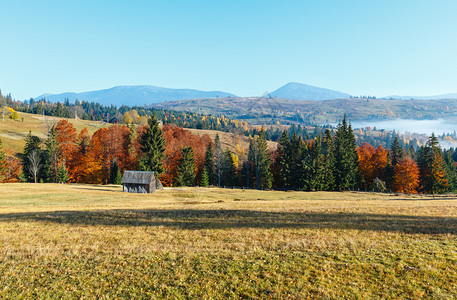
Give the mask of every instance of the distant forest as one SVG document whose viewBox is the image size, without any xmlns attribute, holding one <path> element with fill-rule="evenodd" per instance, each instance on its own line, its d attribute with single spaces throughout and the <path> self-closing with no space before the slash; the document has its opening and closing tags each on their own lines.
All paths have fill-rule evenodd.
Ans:
<svg viewBox="0 0 457 300">
<path fill-rule="evenodd" d="M 327 125 L 279 125 L 272 125 L 254 128 L 243 120 L 229 118 L 223 115 L 216 116 L 148 107 L 128 106 L 106 106 L 96 103 L 76 100 L 73 104 L 67 99 L 62 102 L 52 103 L 45 100 L 14 101 L 10 94 L 4 97 L 8 106 L 17 111 L 35 114 L 66 118 L 75 118 L 117 124 L 132 124 L 143 125 L 147 123 L 148 118 L 154 114 L 164 124 L 174 124 L 178 127 L 221 131 L 242 134 L 246 136 L 256 136 L 261 129 L 265 132 L 266 140 L 278 142 L 284 129 L 290 138 L 294 134 L 306 140 L 315 138 L 319 135 L 323 135 L 326 129 L 335 130 L 335 126 Z M 386 148 L 392 143 L 396 135 L 395 131 L 378 131 L 374 132 L 370 129 L 364 129 L 355 132 L 357 146 L 367 142 L 376 147 L 380 145 Z M 407 139 L 404 137 L 399 139 L 401 146 L 406 149 L 411 145 L 417 148 L 421 143 L 416 137 Z"/>
</svg>

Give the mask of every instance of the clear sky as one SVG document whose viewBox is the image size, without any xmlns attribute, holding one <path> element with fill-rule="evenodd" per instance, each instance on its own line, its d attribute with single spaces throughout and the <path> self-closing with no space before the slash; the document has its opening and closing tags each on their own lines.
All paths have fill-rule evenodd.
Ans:
<svg viewBox="0 0 457 300">
<path fill-rule="evenodd" d="M 2 44 L 0 48 L 0 90 L 21 100 L 47 93 L 78 92 L 108 88 L 118 85 L 146 84 L 174 88 L 189 88 L 226 91 L 242 96 L 257 96 L 293 81 L 337 90 L 355 95 L 429 95 L 457 92 L 457 1 L 423 0 L 343 0 L 221 1 L 165 1 L 112 0 L 108 1 L 26 1 L 16 0 L 1 2 L 0 36 Z"/>
</svg>

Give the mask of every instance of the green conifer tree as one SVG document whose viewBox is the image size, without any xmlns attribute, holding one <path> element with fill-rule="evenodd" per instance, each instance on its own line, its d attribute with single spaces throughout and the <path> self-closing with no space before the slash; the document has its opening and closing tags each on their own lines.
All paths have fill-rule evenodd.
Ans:
<svg viewBox="0 0 457 300">
<path fill-rule="evenodd" d="M 122 178 L 119 166 L 118 167 L 117 161 L 118 160 L 114 159 L 111 165 L 110 171 L 110 175 L 108 183 L 111 184 L 113 184 L 120 185 L 121 183 Z"/>
<path fill-rule="evenodd" d="M 185 147 L 181 149 L 181 157 L 179 160 L 178 175 L 175 179 L 175 186 L 191 186 L 195 185 L 195 177 L 196 163 L 194 153 L 192 147 Z"/>
<path fill-rule="evenodd" d="M 335 137 L 336 166 L 337 172 L 336 181 L 336 185 L 339 190 L 344 190 L 353 189 L 357 186 L 358 172 L 358 155 L 356 151 L 356 146 L 355 137 L 353 133 L 351 125 L 347 121 L 346 116 L 344 116 L 342 123 L 339 123 Z"/>
<path fill-rule="evenodd" d="M 255 187 L 258 189 L 270 189 L 272 185 L 273 177 L 270 169 L 271 165 L 271 157 L 268 151 L 268 147 L 267 145 L 265 131 L 262 129 L 257 137 L 253 139 L 251 139 L 249 149 L 248 157 L 248 161 L 254 165 L 255 175 Z"/>
<path fill-rule="evenodd" d="M 41 146 L 40 148 L 41 141 L 37 136 L 33 136 L 30 130 L 25 140 L 24 153 L 23 151 L 22 162 L 25 170 L 28 170 L 31 164 L 30 158 L 34 151 L 36 152 L 39 157 L 40 161 L 42 156 L 41 151 Z M 32 172 L 25 172 L 24 177 L 30 182 L 34 182 L 35 178 Z M 37 181 L 41 178 L 38 176 Z"/>
<path fill-rule="evenodd" d="M 206 171 L 208 178 L 208 184 L 214 185 L 216 180 L 216 178 L 214 170 L 214 160 L 213 147 L 211 142 L 209 142 L 207 146 L 205 154 L 204 171 L 206 170 Z"/>
<path fill-rule="evenodd" d="M 57 174 L 59 169 L 59 146 L 56 135 L 54 127 L 49 130 L 47 139 L 45 142 L 46 149 L 45 154 L 45 162 L 46 176 L 49 182 L 58 182 L 57 178 Z"/>
<path fill-rule="evenodd" d="M 423 192 L 435 194 L 438 193 L 444 193 L 448 191 L 449 183 L 448 183 L 445 165 L 437 137 L 433 134 L 428 140 L 426 144 L 421 146 L 418 153 L 418 163 L 420 174 L 420 188 Z"/>
<path fill-rule="evenodd" d="M 64 162 L 59 166 L 57 174 L 57 182 L 60 183 L 64 183 L 68 182 L 69 179 L 67 170 Z"/>
<path fill-rule="evenodd" d="M 335 153 L 332 135 L 330 130 L 326 129 L 323 141 L 323 151 L 325 158 L 325 166 L 324 170 L 325 176 L 325 182 L 323 186 L 323 191 L 331 191 L 336 190 L 336 179 L 335 177 L 337 173 L 336 166 Z"/>
<path fill-rule="evenodd" d="M 165 141 L 162 130 L 159 126 L 159 123 L 155 114 L 148 119 L 148 126 L 145 131 L 140 137 L 139 142 L 141 146 L 140 148 L 143 153 L 143 155 L 139 163 L 139 169 L 143 171 L 154 171 L 158 176 L 163 172 L 163 168 L 162 161 L 164 157 L 165 147 Z"/>
<path fill-rule="evenodd" d="M 208 187 L 209 185 L 209 178 L 208 173 L 206 167 L 204 167 L 202 174 L 201 180 L 200 182 L 200 186 L 204 187 Z"/>
</svg>

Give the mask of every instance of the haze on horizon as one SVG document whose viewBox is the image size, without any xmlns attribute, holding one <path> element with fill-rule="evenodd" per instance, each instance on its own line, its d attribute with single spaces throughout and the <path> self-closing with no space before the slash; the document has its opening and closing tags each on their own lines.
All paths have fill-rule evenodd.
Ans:
<svg viewBox="0 0 457 300">
<path fill-rule="evenodd" d="M 0 75 L 0 90 L 21 100 L 47 93 L 78 92 L 103 89 L 119 85 L 136 85 L 143 84 L 173 88 L 185 88 L 226 91 L 241 96 L 259 96 L 288 82 L 300 82 L 356 95 L 373 95 L 380 97 L 391 95 L 434 95 L 456 92 L 457 44 L 453 34 L 457 29 L 457 21 L 454 16 L 457 6 L 456 1 L 343 1 L 231 1 L 226 3 L 206 1 L 168 1 L 159 3 L 148 1 L 98 1 L 58 2 L 45 0 L 40 2 L 30 1 L 11 1 L 2 4 L 2 25 L 0 31 L 3 42 L 0 52 L 2 71 Z"/>
</svg>

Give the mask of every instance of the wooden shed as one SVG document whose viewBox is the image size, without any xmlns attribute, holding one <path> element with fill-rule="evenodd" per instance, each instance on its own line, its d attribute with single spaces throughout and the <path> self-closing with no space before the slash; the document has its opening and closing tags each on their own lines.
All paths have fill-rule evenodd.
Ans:
<svg viewBox="0 0 457 300">
<path fill-rule="evenodd" d="M 137 171 L 125 171 L 121 182 L 123 186 L 123 191 L 133 193 L 155 193 L 157 189 L 164 189 L 159 179 L 155 176 L 155 172 Z"/>
</svg>

